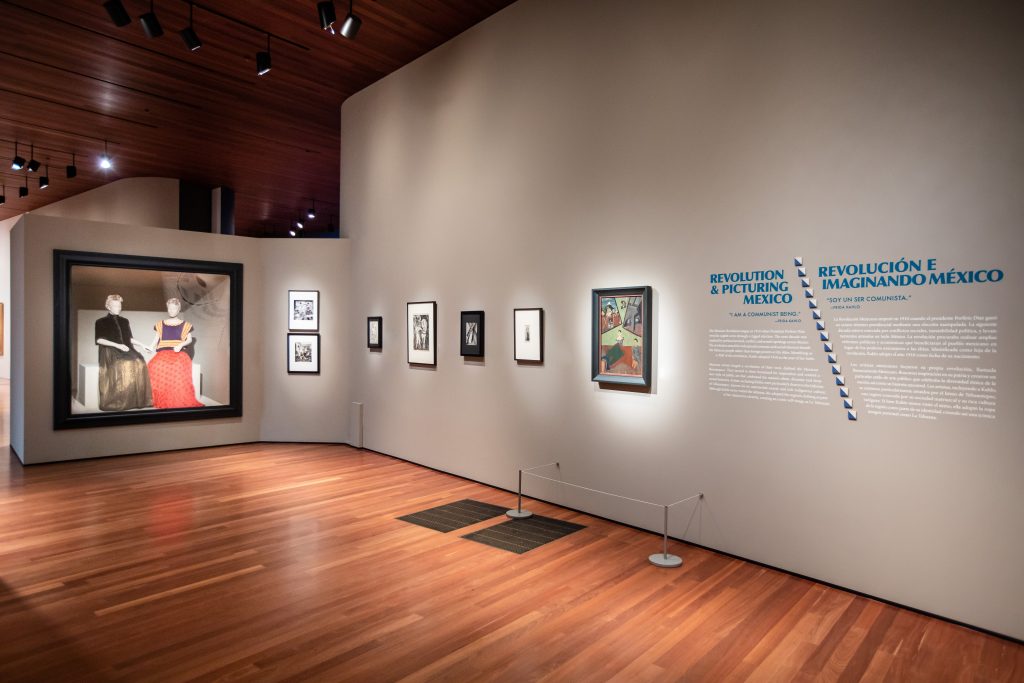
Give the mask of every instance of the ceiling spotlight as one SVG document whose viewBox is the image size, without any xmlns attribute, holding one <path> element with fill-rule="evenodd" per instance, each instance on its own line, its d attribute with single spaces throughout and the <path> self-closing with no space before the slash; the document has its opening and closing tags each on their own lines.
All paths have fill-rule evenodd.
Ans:
<svg viewBox="0 0 1024 683">
<path fill-rule="evenodd" d="M 107 0 L 104 4 L 105 9 L 113 22 L 117 27 L 122 27 L 131 23 L 131 19 L 125 8 L 120 0 Z"/>
<path fill-rule="evenodd" d="M 40 176 L 39 181 L 39 189 L 46 189 L 49 185 L 49 168 L 47 164 L 46 171 L 46 175 Z"/>
<path fill-rule="evenodd" d="M 67 179 L 74 179 L 77 175 L 77 167 L 75 161 L 75 155 L 76 154 L 72 153 L 72 161 L 70 165 L 66 166 L 66 175 Z"/>
<path fill-rule="evenodd" d="M 289 230 L 289 235 L 292 237 L 296 237 L 297 234 L 295 230 L 291 229 L 293 230 Z"/>
<path fill-rule="evenodd" d="M 307 212 L 307 218 L 311 220 L 315 219 L 316 215 L 315 208 L 315 199 L 314 199 L 309 210 Z"/>
<path fill-rule="evenodd" d="M 5 205 L 6 201 L 6 189 L 5 185 L 0 185 L 0 206 Z"/>
<path fill-rule="evenodd" d="M 34 158 L 34 145 L 30 145 L 30 159 L 27 165 L 27 170 L 34 173 L 38 171 L 41 165 L 39 161 Z"/>
<path fill-rule="evenodd" d="M 146 35 L 150 38 L 157 38 L 163 35 L 163 30 L 157 17 L 154 11 L 154 0 L 151 1 L 150 11 L 140 17 L 140 22 Z"/>
<path fill-rule="evenodd" d="M 332 35 L 336 34 L 333 25 L 336 20 L 336 14 L 334 4 L 332 0 L 326 0 L 317 3 L 317 8 L 321 29 L 329 31 Z"/>
<path fill-rule="evenodd" d="M 340 30 L 342 36 L 349 39 L 355 39 L 356 35 L 360 29 L 362 20 L 353 13 L 353 0 L 350 0 L 349 10 Z"/>
<path fill-rule="evenodd" d="M 105 139 L 104 144 L 104 153 L 100 156 L 99 163 L 100 168 L 104 170 L 108 170 L 113 167 L 112 160 L 108 153 L 107 148 L 107 142 Z"/>
<path fill-rule="evenodd" d="M 257 74 L 260 76 L 264 75 L 271 70 L 270 36 L 269 32 L 267 35 L 267 50 L 258 52 L 256 60 L 257 62 Z"/>
<path fill-rule="evenodd" d="M 19 187 L 19 198 L 23 198 L 27 197 L 29 193 L 27 175 L 25 177 L 25 183 L 23 187 Z"/>
<path fill-rule="evenodd" d="M 297 220 L 295 223 L 295 227 L 300 230 L 304 229 L 304 224 L 300 221 Z"/>
<path fill-rule="evenodd" d="M 179 32 L 179 34 L 190 51 L 195 51 L 202 47 L 202 42 L 195 31 L 193 24 L 193 13 L 194 5 L 190 1 L 189 6 L 190 10 L 189 15 L 189 26 Z"/>
<path fill-rule="evenodd" d="M 13 171 L 14 170 L 20 170 L 26 165 L 26 161 L 23 157 L 19 156 L 17 149 L 19 143 L 15 142 L 15 152 L 11 167 Z"/>
</svg>

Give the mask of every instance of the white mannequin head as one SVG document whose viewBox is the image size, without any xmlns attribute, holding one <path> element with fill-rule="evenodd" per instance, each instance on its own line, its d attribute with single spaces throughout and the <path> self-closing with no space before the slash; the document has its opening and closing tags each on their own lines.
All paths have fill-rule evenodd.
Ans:
<svg viewBox="0 0 1024 683">
<path fill-rule="evenodd" d="M 122 309 L 122 304 L 123 300 L 120 294 L 111 294 L 106 298 L 105 307 L 112 315 L 119 315 Z"/>
<path fill-rule="evenodd" d="M 172 298 L 167 300 L 166 304 L 169 317 L 173 318 L 177 317 L 180 312 L 181 308 L 181 303 L 179 299 L 175 298 Z"/>
</svg>

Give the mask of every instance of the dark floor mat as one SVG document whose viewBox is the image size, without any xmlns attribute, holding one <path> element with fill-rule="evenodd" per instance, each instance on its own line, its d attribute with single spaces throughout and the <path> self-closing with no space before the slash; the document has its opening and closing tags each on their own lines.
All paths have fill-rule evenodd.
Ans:
<svg viewBox="0 0 1024 683">
<path fill-rule="evenodd" d="M 462 536 L 465 538 L 497 548 L 521 554 L 584 528 L 584 526 L 541 516 L 535 515 L 524 519 L 514 519 Z"/>
<path fill-rule="evenodd" d="M 463 528 L 503 514 L 508 510 L 504 507 L 469 499 L 459 501 L 403 516 L 397 519 L 439 531 L 447 532 Z"/>
</svg>

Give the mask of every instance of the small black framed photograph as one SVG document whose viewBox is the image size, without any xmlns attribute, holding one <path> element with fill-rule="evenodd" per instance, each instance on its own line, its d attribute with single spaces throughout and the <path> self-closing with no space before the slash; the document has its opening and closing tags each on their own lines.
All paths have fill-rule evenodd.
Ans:
<svg viewBox="0 0 1024 683">
<path fill-rule="evenodd" d="M 289 374 L 320 374 L 320 334 L 289 333 L 287 336 L 288 354 L 287 370 Z"/>
<path fill-rule="evenodd" d="M 544 313 L 542 308 L 516 308 L 514 312 L 514 359 L 519 362 L 534 363 L 542 363 L 544 347 Z"/>
<path fill-rule="evenodd" d="M 651 323 L 651 306 L 652 288 L 648 286 L 601 289 L 592 289 L 592 380 L 603 384 L 619 384 L 649 387 L 651 382 L 651 354 L 652 346 Z"/>
<path fill-rule="evenodd" d="M 289 290 L 289 324 L 288 329 L 292 331 L 319 331 L 319 290 Z"/>
<path fill-rule="evenodd" d="M 235 263 L 54 250 L 54 429 L 61 429 L 242 416 L 242 318 L 243 264 Z"/>
<path fill-rule="evenodd" d="M 460 355 L 471 357 L 484 357 L 484 325 L 485 315 L 484 311 L 462 311 L 460 318 Z"/>
<path fill-rule="evenodd" d="M 382 349 L 382 316 L 367 317 L 367 348 L 372 349 Z"/>
</svg>

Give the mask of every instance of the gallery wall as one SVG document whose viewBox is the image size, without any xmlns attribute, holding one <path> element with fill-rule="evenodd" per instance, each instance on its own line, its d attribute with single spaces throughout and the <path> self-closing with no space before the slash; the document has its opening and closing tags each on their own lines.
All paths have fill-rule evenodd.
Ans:
<svg viewBox="0 0 1024 683">
<path fill-rule="evenodd" d="M 337 417 L 346 413 L 345 390 L 338 387 L 349 343 L 339 331 L 345 305 L 340 296 L 347 281 L 347 244 L 342 240 L 265 240 L 42 216 L 34 213 L 23 216 L 12 232 L 12 326 L 11 445 L 25 464 L 256 441 L 267 439 L 287 441 L 347 441 L 347 422 Z M 244 270 L 243 345 L 243 417 L 69 430 L 53 430 L 53 253 L 55 249 L 243 263 Z M 326 371 L 318 376 L 288 376 L 276 358 L 284 359 L 287 329 L 287 289 L 303 287 L 333 293 L 324 299 L 332 307 L 323 339 Z"/>
<path fill-rule="evenodd" d="M 4 303 L 3 338 L 3 355 L 0 355 L 0 379 L 10 379 L 10 263 L 10 231 L 17 222 L 18 218 L 0 221 L 0 302 Z"/>
<path fill-rule="evenodd" d="M 351 238 L 352 400 L 364 403 L 366 447 L 485 482 L 514 489 L 517 468 L 559 460 L 562 480 L 656 503 L 669 503 L 702 490 L 706 498 L 672 508 L 672 535 L 1018 638 L 1023 637 L 1024 475 L 1020 340 L 1024 141 L 1020 11 L 1012 2 L 727 3 L 522 0 L 348 100 L 342 107 L 342 231 Z M 624 391 L 590 382 L 590 298 L 593 287 L 653 286 L 654 381 L 649 391 Z M 526 478 L 527 493 L 649 529 L 660 527 L 661 509 Z M 409 366 L 406 361 L 406 302 L 438 301 L 437 367 Z M 520 366 L 512 360 L 512 309 L 545 308 L 545 363 Z M 486 358 L 460 358 L 457 331 L 460 310 L 486 310 Z M 847 269 L 908 275 L 878 288 L 831 277 Z M 720 286 L 769 280 L 786 290 L 769 303 Z M 365 317 L 384 316 L 383 350 L 365 349 Z M 910 348 L 911 330 L 922 330 L 932 343 Z M 947 320 L 966 326 L 962 337 L 944 335 Z M 969 331 L 973 352 L 956 350 Z"/>
</svg>

